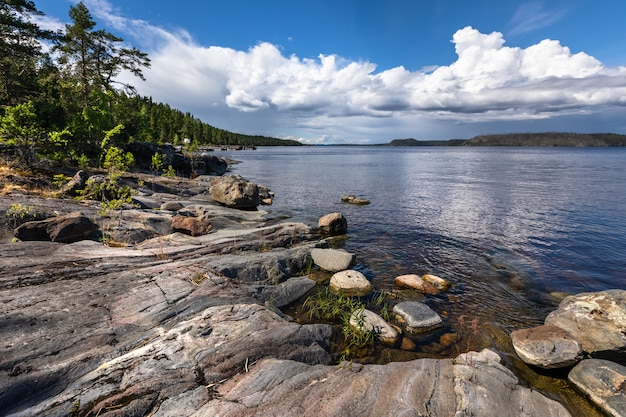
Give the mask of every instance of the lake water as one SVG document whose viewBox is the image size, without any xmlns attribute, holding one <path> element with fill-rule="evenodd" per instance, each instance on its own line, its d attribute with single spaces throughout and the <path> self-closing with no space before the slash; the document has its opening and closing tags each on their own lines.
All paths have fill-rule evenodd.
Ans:
<svg viewBox="0 0 626 417">
<path fill-rule="evenodd" d="M 432 273 L 453 282 L 452 290 L 437 296 L 428 296 L 422 299 L 444 317 L 448 326 L 463 337 L 468 348 L 495 347 L 503 350 L 505 335 L 518 328 L 542 324 L 545 316 L 557 306 L 563 294 L 626 287 L 626 148 L 477 148 L 455 147 L 263 147 L 255 151 L 227 151 L 214 153 L 241 161 L 231 169 L 251 181 L 267 185 L 276 195 L 273 206 L 266 208 L 272 216 L 283 216 L 315 226 L 320 216 L 340 210 L 348 220 L 348 238 L 342 247 L 358 255 L 357 269 L 364 273 L 378 290 L 395 291 L 393 281 L 396 275 Z M 340 202 L 345 193 L 370 199 L 371 205 L 356 206 Z M 399 298 L 412 297 L 400 291 Z"/>
</svg>

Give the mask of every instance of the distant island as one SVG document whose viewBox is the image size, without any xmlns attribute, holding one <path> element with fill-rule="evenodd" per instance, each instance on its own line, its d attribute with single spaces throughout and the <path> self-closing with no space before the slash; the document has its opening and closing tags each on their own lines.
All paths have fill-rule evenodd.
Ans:
<svg viewBox="0 0 626 417">
<path fill-rule="evenodd" d="M 607 133 L 593 133 L 589 134 L 579 133 L 557 132 L 546 132 L 544 133 L 514 133 L 504 134 L 482 135 L 465 140 L 461 139 L 443 140 L 417 140 L 412 138 L 402 139 L 396 139 L 382 146 L 515 146 L 519 147 L 523 146 L 532 147 L 626 147 L 626 135 Z"/>
</svg>

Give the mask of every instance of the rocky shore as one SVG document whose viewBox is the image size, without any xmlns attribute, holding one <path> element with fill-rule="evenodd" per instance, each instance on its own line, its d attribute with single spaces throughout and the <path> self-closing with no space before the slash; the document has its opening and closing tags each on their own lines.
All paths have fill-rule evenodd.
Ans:
<svg viewBox="0 0 626 417">
<path fill-rule="evenodd" d="M 447 359 L 422 359 L 378 365 L 363 365 L 353 361 L 335 362 L 330 350 L 336 333 L 330 324 L 300 324 L 284 312 L 284 307 L 300 302 L 318 284 L 307 276 L 312 268 L 322 268 L 364 285 L 350 270 L 355 256 L 328 249 L 329 241 L 319 232 L 345 233 L 345 219 L 332 214 L 335 223 L 314 226 L 275 219 L 256 206 L 271 203 L 272 192 L 235 176 L 200 176 L 192 180 L 156 178 L 138 174 L 124 179 L 135 188 L 134 207 L 101 215 L 98 202 L 51 198 L 15 193 L 0 198 L 0 213 L 15 213 L 19 204 L 25 216 L 5 216 L 0 262 L 0 415 L 21 416 L 528 416 L 557 416 L 582 415 L 532 388 L 506 367 L 498 353 L 488 349 Z M 623 415 L 625 374 L 617 363 L 598 358 L 587 339 L 580 339 L 581 348 L 563 366 L 574 366 L 572 383 L 610 415 Z M 623 357 L 624 296 L 618 292 L 603 304 L 596 299 L 588 315 L 600 330 L 609 321 L 617 330 L 609 348 L 611 361 Z M 440 317 L 416 303 L 393 310 L 413 327 L 413 312 L 425 313 L 427 327 L 438 326 Z M 447 283 L 428 277 L 404 277 L 399 285 L 417 282 L 426 291 L 445 291 Z M 567 319 L 556 313 L 548 322 L 573 333 Z M 391 331 L 402 331 L 399 320 L 391 320 L 388 343 L 399 343 Z M 598 393 L 607 393 L 607 377 L 615 388 L 609 400 L 597 401 Z M 15 233 L 23 239 L 12 239 L 15 228 L 32 234 Z M 572 311 L 567 298 L 561 309 Z M 579 328 L 590 329 L 589 322 L 578 324 Z M 344 291 L 339 276 L 336 291 Z"/>
</svg>

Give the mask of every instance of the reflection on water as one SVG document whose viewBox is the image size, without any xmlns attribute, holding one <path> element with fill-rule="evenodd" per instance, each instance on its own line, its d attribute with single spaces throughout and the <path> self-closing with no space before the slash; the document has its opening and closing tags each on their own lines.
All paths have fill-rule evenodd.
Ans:
<svg viewBox="0 0 626 417">
<path fill-rule="evenodd" d="M 445 318 L 447 327 L 417 348 L 413 354 L 437 351 L 442 354 L 455 354 L 454 350 L 478 349 L 491 346 L 502 352 L 510 351 L 508 336 L 513 329 L 541 324 L 546 316 L 559 302 L 550 294 L 556 292 L 574 293 L 626 287 L 626 259 L 622 252 L 626 246 L 626 149 L 452 148 L 326 147 L 309 148 L 261 148 L 257 151 L 229 152 L 226 156 L 243 161 L 233 169 L 250 180 L 269 186 L 277 195 L 270 212 L 274 216 L 285 215 L 314 226 L 320 216 L 340 210 L 349 221 L 349 235 L 344 248 L 358 255 L 357 268 L 371 279 L 376 288 L 394 293 L 401 300 L 422 296 L 394 288 L 393 280 L 397 275 L 411 273 L 433 273 L 454 282 L 454 288 L 440 295 L 426 297 L 424 301 Z M 356 206 L 340 203 L 343 194 L 362 196 L 372 201 L 369 206 Z M 459 338 L 452 346 L 444 346 L 439 338 L 447 332 L 456 333 Z M 381 352 L 381 358 L 393 358 L 393 353 Z"/>
</svg>

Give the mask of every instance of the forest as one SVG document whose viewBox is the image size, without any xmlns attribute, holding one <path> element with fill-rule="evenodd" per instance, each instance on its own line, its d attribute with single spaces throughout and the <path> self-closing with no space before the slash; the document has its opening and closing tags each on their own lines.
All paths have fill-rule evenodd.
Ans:
<svg viewBox="0 0 626 417">
<path fill-rule="evenodd" d="M 144 81 L 143 70 L 150 67 L 151 63 L 147 54 L 135 48 L 125 47 L 124 39 L 99 28 L 87 7 L 81 2 L 69 7 L 70 22 L 59 32 L 44 30 L 35 23 L 32 17 L 44 15 L 31 0 L 3 0 L 0 4 L 0 149 L 11 149 L 21 161 L 28 165 L 41 158 L 66 165 L 100 165 L 108 153 L 117 154 L 124 145 L 134 141 L 179 145 L 186 143 L 191 150 L 205 146 L 235 145 L 242 146 L 275 145 L 302 145 L 296 141 L 233 133 L 204 123 L 189 113 L 184 113 L 164 103 L 154 103 L 151 97 L 138 96 L 135 86 L 118 82 L 118 75 L 125 70 Z"/>
</svg>

